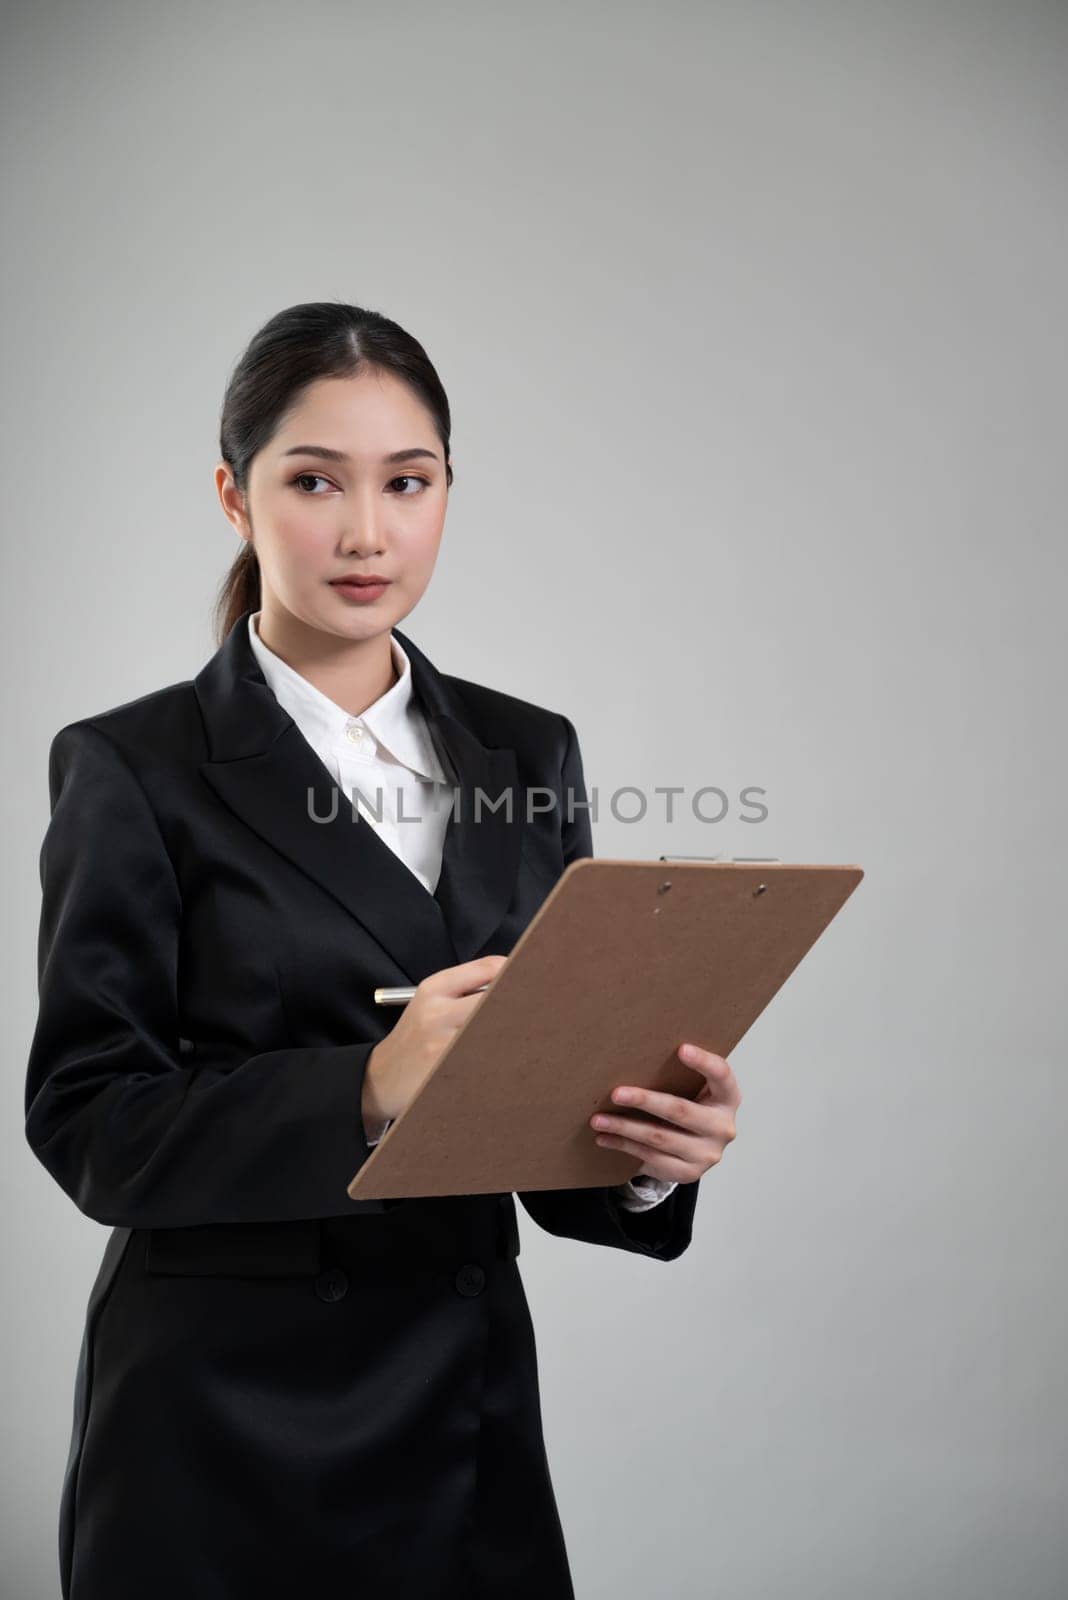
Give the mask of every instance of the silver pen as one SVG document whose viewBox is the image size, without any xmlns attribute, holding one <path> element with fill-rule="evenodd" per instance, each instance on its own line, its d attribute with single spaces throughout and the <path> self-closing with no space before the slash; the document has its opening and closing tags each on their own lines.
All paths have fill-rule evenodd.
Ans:
<svg viewBox="0 0 1068 1600">
<path fill-rule="evenodd" d="M 405 1005 L 413 999 L 416 991 L 416 986 L 397 986 L 395 987 L 376 987 L 374 991 L 374 1002 L 379 1005 Z M 469 992 L 480 993 L 489 987 L 489 984 L 481 986 L 477 989 Z"/>
</svg>

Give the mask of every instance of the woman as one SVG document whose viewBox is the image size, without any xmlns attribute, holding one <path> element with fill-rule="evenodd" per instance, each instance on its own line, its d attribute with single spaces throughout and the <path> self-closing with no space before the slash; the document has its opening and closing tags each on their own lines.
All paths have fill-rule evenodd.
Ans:
<svg viewBox="0 0 1068 1600">
<path fill-rule="evenodd" d="M 66 1600 L 236 1600 L 351 1590 L 380 1600 L 573 1594 L 543 1443 L 534 1335 L 517 1263 L 519 1240 L 512 1194 L 353 1202 L 346 1187 L 386 1125 L 401 1114 L 570 859 L 592 853 L 579 748 L 567 717 L 439 671 L 396 626 L 421 598 L 435 564 L 452 476 L 448 401 L 422 346 L 390 320 L 351 305 L 316 303 L 289 308 L 264 325 L 235 369 L 225 397 L 216 488 L 243 546 L 219 598 L 219 649 L 196 676 L 61 728 L 50 749 L 51 818 L 41 854 L 40 1010 L 27 1073 L 27 1138 L 38 1157 L 83 1213 L 112 1228 L 88 1307 L 60 1516 L 62 1592 Z M 599 1139 L 643 1159 L 635 1180 L 617 1187 L 521 1193 L 527 1212 L 550 1233 L 671 1261 L 689 1245 L 699 1180 L 733 1136 L 738 1089 L 727 1063 L 694 1046 L 703 1087 L 694 1101 L 636 1090 Z M 474 816 L 471 796 L 548 786 L 561 805 L 528 817 L 523 803 Z M 400 1017 L 372 1004 L 376 984 L 418 984 Z"/>
</svg>

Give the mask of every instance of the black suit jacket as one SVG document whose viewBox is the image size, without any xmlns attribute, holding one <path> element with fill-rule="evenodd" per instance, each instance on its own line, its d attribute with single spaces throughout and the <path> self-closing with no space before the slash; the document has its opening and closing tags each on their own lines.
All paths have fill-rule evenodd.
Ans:
<svg viewBox="0 0 1068 1600">
<path fill-rule="evenodd" d="M 372 1003 L 375 985 L 408 983 L 484 953 L 508 954 L 569 860 L 593 853 L 587 811 L 566 816 L 567 789 L 585 799 L 579 743 L 566 716 L 439 671 L 403 633 L 417 699 L 456 773 L 462 802 L 447 826 L 441 879 L 433 896 L 353 809 L 266 683 L 248 642 L 246 612 L 196 677 L 63 727 L 50 747 L 51 816 L 40 857 L 39 1012 L 26 1075 L 26 1133 L 34 1153 L 83 1213 L 113 1229 L 88 1306 L 59 1534 L 65 1596 L 188 1595 L 207 1570 L 168 1546 L 159 1522 L 166 1515 L 207 1562 L 238 1562 L 235 1593 L 258 1592 L 354 1560 L 379 1583 L 373 1594 L 461 1595 L 479 1571 L 508 1570 L 521 1594 L 570 1592 L 541 1441 L 533 1336 L 514 1259 L 520 1248 L 512 1195 L 352 1201 L 346 1185 L 369 1152 L 360 1110 L 368 1054 L 397 1018 Z M 689 1246 L 697 1182 L 643 1213 L 626 1211 L 614 1187 L 521 1192 L 527 1213 L 549 1233 L 671 1261 Z M 268 1538 L 242 1559 L 224 1554 L 243 1515 Z M 324 1395 L 308 1377 L 320 1362 L 342 1425 L 322 1438 Z M 275 1319 L 258 1391 L 241 1387 L 257 1361 L 264 1317 Z M 296 1538 L 284 1507 L 308 1495 L 312 1530 Z M 551 789 L 558 805 L 527 820 L 526 788 Z M 476 789 L 493 798 L 512 788 L 514 808 L 473 814 Z M 209 1485 L 201 1452 L 212 1438 L 225 1463 Z M 426 1298 L 429 1263 L 447 1273 L 447 1293 Z M 493 1381 L 498 1390 L 499 1436 L 486 1421 Z M 395 1385 L 419 1390 L 396 1409 Z M 409 1535 L 430 1518 L 418 1549 Z"/>
</svg>

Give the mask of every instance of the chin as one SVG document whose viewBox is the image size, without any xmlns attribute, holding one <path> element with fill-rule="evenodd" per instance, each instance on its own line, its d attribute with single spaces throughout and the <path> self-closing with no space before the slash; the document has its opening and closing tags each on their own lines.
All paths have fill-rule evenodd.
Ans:
<svg viewBox="0 0 1068 1600">
<path fill-rule="evenodd" d="M 389 591 L 378 600 L 362 606 L 345 600 L 340 596 L 331 596 L 325 606 L 316 606 L 315 611 L 319 613 L 316 624 L 328 630 L 353 638 L 372 637 L 392 627 L 397 617 L 405 613 L 406 607 L 402 597 Z"/>
</svg>

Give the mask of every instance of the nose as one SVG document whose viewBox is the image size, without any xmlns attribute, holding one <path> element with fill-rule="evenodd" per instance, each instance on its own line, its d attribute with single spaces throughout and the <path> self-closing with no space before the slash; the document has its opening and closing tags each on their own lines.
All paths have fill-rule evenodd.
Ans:
<svg viewBox="0 0 1068 1600">
<path fill-rule="evenodd" d="M 387 544 L 386 527 L 390 509 L 373 482 L 367 481 L 341 500 L 342 522 L 338 542 L 339 555 L 360 559 L 367 559 L 383 554 Z"/>
<path fill-rule="evenodd" d="M 382 530 L 375 525 L 372 518 L 356 520 L 342 531 L 339 540 L 339 550 L 346 555 L 351 555 L 362 559 L 383 554 L 385 542 Z"/>
</svg>

